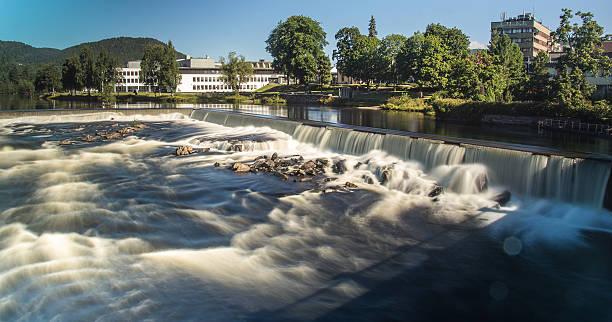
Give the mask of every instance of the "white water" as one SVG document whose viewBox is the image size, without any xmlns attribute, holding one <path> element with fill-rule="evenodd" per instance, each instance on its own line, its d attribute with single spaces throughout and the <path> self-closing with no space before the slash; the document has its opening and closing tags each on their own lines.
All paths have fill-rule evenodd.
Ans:
<svg viewBox="0 0 612 322">
<path fill-rule="evenodd" d="M 602 206 L 610 173 L 610 164 L 606 162 L 551 156 L 538 155 L 526 152 L 464 144 L 460 146 L 432 140 L 395 135 L 386 135 L 333 127 L 317 127 L 284 120 L 273 120 L 250 116 L 202 110 L 193 112 L 192 117 L 214 123 L 229 126 L 236 124 L 269 127 L 287 133 L 300 142 L 313 144 L 324 150 L 355 155 L 362 155 L 374 150 L 381 150 L 404 160 L 418 161 L 426 172 L 443 165 L 478 164 L 486 166 L 488 177 L 494 185 L 506 187 L 514 193 L 532 197 L 541 197 L 598 207 Z"/>
<path fill-rule="evenodd" d="M 149 129 L 117 142 L 71 147 L 58 146 L 52 137 L 27 141 L 41 133 L 72 133 L 63 126 L 47 131 L 47 125 L 63 123 L 61 119 L 37 117 L 4 121 L 0 157 L 0 315 L 1 321 L 56 321 L 193 320 L 246 320 L 251 313 L 280 309 L 335 284 L 337 275 L 359 272 L 396 254 L 398 247 L 417 246 L 446 233 L 453 227 L 472 229 L 493 222 L 472 220 L 496 204 L 489 199 L 496 191 L 478 192 L 473 181 L 487 169 L 482 165 L 452 163 L 456 150 L 448 151 L 439 143 L 428 152 L 432 167 L 442 160 L 450 163 L 427 172 L 428 167 L 392 152 L 381 152 L 387 138 L 371 137 L 364 141 L 362 133 L 303 127 L 296 140 L 286 133 L 303 126 L 283 124 L 281 133 L 261 126 L 248 119 L 232 118 L 242 126 L 236 128 L 189 120 L 179 115 L 131 116 L 93 114 L 69 118 L 77 127 L 95 125 L 98 121 L 147 119 Z M 509 213 L 513 220 L 493 229 L 499 236 L 516 235 L 528 243 L 545 240 L 554 245 L 582 242 L 579 231 L 584 228 L 612 232 L 609 214 L 597 210 L 559 205 L 546 201 L 518 201 L 498 211 L 500 218 Z M 216 162 L 248 161 L 273 151 L 285 155 L 301 154 L 307 159 L 322 157 L 346 160 L 348 171 L 326 185 L 333 186 L 349 181 L 359 184 L 358 192 L 325 194 L 304 191 L 299 185 L 266 175 L 240 175 L 211 166 Z M 177 159 L 172 154 L 178 145 L 213 148 L 210 152 Z M 342 284 L 341 292 L 349 299 L 368 292 L 368 288 L 355 281 Z M 449 188 L 436 202 L 427 196 L 436 182 Z M 244 152 L 227 152 L 227 146 L 239 142 L 249 146 Z M 342 304 L 328 298 L 318 314 Z M 382 169 L 391 170 L 391 180 L 381 185 Z M 364 175 L 373 179 L 373 184 L 363 183 Z M 275 126 L 275 122 L 264 120 L 265 127 Z M 400 144 L 386 144 L 399 152 Z M 355 155 L 345 155 L 342 149 L 350 149 Z M 355 142 L 353 149 L 343 142 Z"/>
</svg>

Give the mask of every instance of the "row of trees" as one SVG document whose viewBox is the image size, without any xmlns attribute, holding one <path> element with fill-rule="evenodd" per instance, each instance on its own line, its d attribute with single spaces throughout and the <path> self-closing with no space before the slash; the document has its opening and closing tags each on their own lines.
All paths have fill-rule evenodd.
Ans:
<svg viewBox="0 0 612 322">
<path fill-rule="evenodd" d="M 439 92 L 449 97 L 486 101 L 511 101 L 515 99 L 540 101 L 552 100 L 566 106 L 587 106 L 595 88 L 586 81 L 586 74 L 609 74 L 611 69 L 610 59 L 603 55 L 601 40 L 604 30 L 593 18 L 591 13 L 578 12 L 575 16 L 570 9 L 564 9 L 559 28 L 553 33 L 555 42 L 562 45 L 564 54 L 553 67 L 558 71 L 554 77 L 549 74 L 550 59 L 547 53 L 541 53 L 532 64 L 532 73 L 527 73 L 521 49 L 506 35 L 493 34 L 488 49 L 472 54 L 469 49 L 469 39 L 461 30 L 431 23 L 423 33 L 418 32 L 410 37 L 392 34 L 379 40 L 377 36 L 376 23 L 372 16 L 367 35 L 362 35 L 357 27 L 342 28 L 336 35 L 337 47 L 334 54 L 338 70 L 345 75 L 370 84 L 375 83 L 397 84 L 413 82 L 423 89 Z"/>
<path fill-rule="evenodd" d="M 374 17 L 370 20 L 367 36 L 356 27 L 341 28 L 335 35 L 336 45 L 333 55 L 338 71 L 344 75 L 369 84 L 388 84 L 415 83 L 422 89 L 436 92 L 449 97 L 485 101 L 531 100 L 536 101 L 551 100 L 566 106 L 581 106 L 589 103 L 595 87 L 587 82 L 586 75 L 609 74 L 612 68 L 609 58 L 603 55 L 601 41 L 604 30 L 594 19 L 592 14 L 587 12 L 574 13 L 564 8 L 559 27 L 553 34 L 554 40 L 563 47 L 564 54 L 553 67 L 556 71 L 554 77 L 549 73 L 550 59 L 547 53 L 541 53 L 532 64 L 531 73 L 527 73 L 521 49 L 506 35 L 493 34 L 488 49 L 471 53 L 469 46 L 469 37 L 457 28 L 449 28 L 440 24 L 430 24 L 424 32 L 418 32 L 409 37 L 393 33 L 379 40 Z M 303 84 L 315 81 L 325 84 L 329 79 L 330 62 L 323 50 L 327 44 L 326 34 L 318 22 L 303 16 L 294 16 L 278 24 L 267 40 L 267 51 L 272 55 L 274 67 Z"/>
<path fill-rule="evenodd" d="M 57 65 L 50 64 L 38 65 L 24 65 L 11 61 L 5 57 L 0 57 L 0 94 L 9 95 L 17 95 L 25 97 L 32 97 L 37 92 L 53 92 L 61 88 L 61 72 Z"/>
<path fill-rule="evenodd" d="M 62 66 L 61 73 L 61 84 L 65 90 L 75 93 L 84 89 L 91 95 L 91 90 L 97 90 L 101 92 L 107 92 L 112 91 L 115 84 L 119 78 L 118 68 L 119 64 L 115 58 L 109 55 L 106 51 L 101 51 L 96 57 L 90 47 L 83 47 L 78 56 L 73 56 L 66 59 Z M 48 68 L 42 69 L 41 79 L 41 83 L 47 91 L 53 91 L 58 87 L 56 69 L 54 66 L 48 66 Z"/>
<path fill-rule="evenodd" d="M 333 52 L 333 57 L 336 61 L 338 70 L 346 76 L 366 82 L 369 85 L 374 82 L 381 83 L 391 83 L 398 84 L 401 80 L 400 74 L 401 70 L 398 58 L 401 51 L 407 41 L 407 37 L 397 34 L 392 34 L 387 36 L 382 39 L 377 38 L 376 22 L 373 16 L 370 21 L 367 35 L 363 35 L 357 27 L 349 27 L 343 28 L 335 34 L 335 38 L 337 42 L 337 49 Z"/>
<path fill-rule="evenodd" d="M 488 51 L 482 51 L 473 56 L 469 52 L 469 37 L 457 28 L 449 28 L 439 24 L 430 24 L 424 32 L 418 32 L 410 37 L 394 34 L 378 39 L 375 25 L 375 21 L 372 16 L 368 35 L 362 35 L 357 27 L 342 28 L 336 35 L 337 47 L 334 54 L 339 71 L 345 75 L 365 82 L 369 85 L 375 83 L 395 84 L 414 82 L 421 88 L 432 91 L 445 91 L 449 96 L 491 101 L 511 100 L 519 83 L 526 77 L 522 54 L 518 46 L 512 43 L 508 36 L 493 35 Z"/>
<path fill-rule="evenodd" d="M 33 82 L 36 74 L 36 69 L 32 66 L 28 66 L 15 63 L 3 55 L 0 55 L 0 94 L 30 96 L 34 93 L 34 88 Z"/>
</svg>

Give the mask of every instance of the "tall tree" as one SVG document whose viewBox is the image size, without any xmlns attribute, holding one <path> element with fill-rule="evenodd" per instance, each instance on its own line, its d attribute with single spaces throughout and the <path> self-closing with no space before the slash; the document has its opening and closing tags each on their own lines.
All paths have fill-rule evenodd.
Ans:
<svg viewBox="0 0 612 322">
<path fill-rule="evenodd" d="M 467 56 L 461 59 L 454 60 L 451 65 L 451 70 L 446 88 L 447 94 L 452 98 L 475 99 L 479 99 L 483 93 L 483 85 L 480 72 L 483 71 L 478 67 L 483 67 L 478 65 L 478 57 L 474 55 L 472 56 Z"/>
<path fill-rule="evenodd" d="M 509 36 L 496 33 L 494 33 L 490 41 L 489 50 L 493 59 L 493 63 L 499 66 L 499 70 L 508 80 L 507 87 L 504 91 L 502 99 L 504 101 L 511 101 L 514 95 L 518 93 L 526 80 L 526 70 L 524 61 L 524 57 L 519 46 L 512 41 Z"/>
<path fill-rule="evenodd" d="M 558 28 L 553 34 L 553 39 L 563 47 L 564 55 L 558 59 L 557 72 L 555 79 L 555 95 L 560 104 L 571 107 L 580 107 L 588 104 L 595 88 L 587 82 L 585 73 L 609 75 L 612 69 L 612 64 L 609 57 L 603 55 L 602 43 L 603 27 L 596 22 L 592 13 L 588 12 L 578 12 L 574 15 L 573 11 L 569 9 L 563 9 L 563 13 L 560 18 L 560 24 Z M 573 18 L 578 18 L 579 23 L 573 23 Z"/>
<path fill-rule="evenodd" d="M 52 64 L 48 64 L 42 66 L 37 72 L 36 77 L 34 83 L 36 90 L 40 92 L 50 92 L 54 93 L 61 85 L 61 73 L 57 66 Z"/>
<path fill-rule="evenodd" d="M 424 33 L 417 33 L 408 39 L 403 49 L 398 57 L 398 65 L 402 71 L 401 75 L 404 80 L 413 80 L 421 87 L 437 90 L 445 89 L 448 82 L 451 71 L 451 66 L 458 63 L 455 61 L 464 59 L 468 54 L 469 38 L 460 30 L 456 28 L 449 28 L 439 24 L 430 24 Z"/>
<path fill-rule="evenodd" d="M 391 34 L 382 39 L 377 49 L 376 58 L 377 81 L 389 84 L 399 84 L 399 69 L 397 63 L 397 59 L 407 39 L 405 36 L 397 34 Z"/>
<path fill-rule="evenodd" d="M 356 75 L 357 78 L 367 83 L 368 87 L 378 78 L 379 71 L 377 69 L 377 52 L 380 41 L 376 37 L 360 36 L 355 43 L 356 63 L 358 67 Z"/>
<path fill-rule="evenodd" d="M 371 37 L 376 38 L 378 35 L 376 23 L 376 21 L 373 15 L 372 15 L 369 22 L 368 29 L 368 36 Z"/>
<path fill-rule="evenodd" d="M 379 38 L 362 35 L 358 28 L 354 27 L 347 27 L 340 30 L 336 33 L 335 37 L 337 41 L 337 49 L 333 52 L 333 57 L 337 62 L 336 66 L 341 73 L 345 75 L 368 83 L 368 87 L 374 81 L 378 79 L 379 72 L 377 68 L 379 67 L 377 52 L 380 41 Z"/>
<path fill-rule="evenodd" d="M 83 86 L 87 89 L 88 95 L 91 95 L 91 89 L 96 88 L 96 80 L 97 76 L 96 67 L 94 56 L 92 51 L 89 46 L 84 46 L 81 50 L 79 55 L 79 59 L 80 63 L 83 73 Z"/>
<path fill-rule="evenodd" d="M 308 17 L 302 16 L 292 16 L 285 21 L 278 24 L 271 32 L 266 42 L 267 45 L 266 50 L 270 53 L 273 58 L 273 66 L 287 75 L 287 82 L 291 78 L 297 78 L 300 83 L 305 84 L 308 80 L 313 79 L 316 74 L 317 64 L 317 57 L 322 53 L 324 48 L 327 44 L 326 38 L 326 34 L 318 22 Z"/>
<path fill-rule="evenodd" d="M 63 88 L 70 91 L 74 94 L 78 91 L 82 89 L 84 85 L 84 73 L 79 57 L 75 56 L 67 58 L 62 67 L 62 76 L 61 80 Z"/>
<path fill-rule="evenodd" d="M 320 86 L 321 85 L 326 85 L 331 83 L 332 79 L 331 71 L 332 67 L 331 62 L 328 56 L 321 52 L 317 57 L 317 67 L 316 78 Z"/>
<path fill-rule="evenodd" d="M 145 47 L 143 57 L 141 61 L 141 66 L 140 78 L 143 83 L 154 88 L 154 92 L 159 92 L 161 84 L 163 78 L 162 71 L 162 67 L 164 63 L 164 58 L 165 46 L 160 44 L 154 44 L 152 45 L 148 45 Z"/>
<path fill-rule="evenodd" d="M 360 68 L 356 48 L 356 42 L 362 35 L 357 27 L 346 27 L 341 29 L 336 33 L 335 38 L 337 42 L 336 47 L 333 53 L 332 57 L 336 62 L 336 66 L 339 72 L 349 77 L 357 78 Z"/>
<path fill-rule="evenodd" d="M 115 58 L 109 55 L 107 51 L 103 50 L 99 54 L 96 61 L 96 86 L 100 92 L 107 92 L 113 89 L 115 84 L 119 77 L 118 69 L 118 64 Z"/>
<path fill-rule="evenodd" d="M 408 39 L 401 53 L 398 58 L 398 63 L 402 71 L 403 79 L 414 81 L 420 87 L 435 90 L 441 90 L 446 86 L 451 69 L 450 67 L 452 60 L 446 59 L 448 56 L 448 50 L 439 36 L 435 35 L 426 35 L 421 33 L 417 33 Z"/>
<path fill-rule="evenodd" d="M 463 33 L 460 29 L 454 27 L 450 28 L 440 24 L 431 24 L 426 27 L 425 36 L 438 36 L 448 51 L 449 58 L 453 58 L 460 59 L 466 56 L 469 52 L 469 43 L 470 45 L 469 37 Z"/>
<path fill-rule="evenodd" d="M 160 85 L 164 87 L 173 94 L 175 93 L 178 86 L 181 80 L 181 76 L 176 58 L 176 51 L 171 41 L 169 41 L 165 47 L 162 53 L 162 57 L 161 74 Z"/>
<path fill-rule="evenodd" d="M 242 85 L 253 73 L 253 65 L 246 61 L 245 57 L 241 55 L 238 55 L 234 52 L 229 52 L 227 59 L 221 56 L 221 71 L 223 75 L 223 81 L 238 95 Z"/>
<path fill-rule="evenodd" d="M 550 62 L 550 56 L 545 52 L 540 52 L 536 57 L 532 65 L 532 72 L 525 87 L 525 98 L 534 101 L 542 101 L 547 100 L 550 96 L 551 85 L 550 76 L 548 65 Z"/>
</svg>

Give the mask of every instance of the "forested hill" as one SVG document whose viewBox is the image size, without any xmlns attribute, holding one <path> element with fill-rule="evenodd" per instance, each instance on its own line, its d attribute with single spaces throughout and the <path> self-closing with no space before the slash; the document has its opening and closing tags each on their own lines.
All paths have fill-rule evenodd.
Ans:
<svg viewBox="0 0 612 322">
<path fill-rule="evenodd" d="M 106 50 L 120 62 L 124 63 L 131 60 L 138 60 L 142 58 L 145 46 L 151 44 L 160 44 L 160 41 L 152 38 L 115 37 L 94 42 L 84 43 L 61 50 L 52 48 L 37 48 L 20 42 L 10 41 L 0 41 L 0 56 L 11 61 L 25 65 L 51 63 L 60 64 L 67 58 L 73 55 L 77 55 L 83 46 L 90 46 L 96 56 L 101 51 Z M 184 54 L 177 52 L 177 58 L 185 58 Z"/>
</svg>

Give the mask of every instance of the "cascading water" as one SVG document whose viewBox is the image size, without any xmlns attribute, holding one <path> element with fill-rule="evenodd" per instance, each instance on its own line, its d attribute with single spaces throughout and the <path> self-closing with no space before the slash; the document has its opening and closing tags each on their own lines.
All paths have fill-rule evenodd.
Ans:
<svg viewBox="0 0 612 322">
<path fill-rule="evenodd" d="M 464 164 L 481 164 L 486 166 L 492 184 L 506 187 L 515 193 L 527 196 L 548 198 L 598 207 L 602 207 L 610 172 L 610 162 L 540 155 L 527 152 L 464 144 L 459 145 L 421 138 L 415 138 L 399 135 L 362 132 L 346 128 L 312 126 L 284 120 L 275 120 L 240 114 L 230 114 L 214 111 L 196 110 L 191 117 L 226 126 L 241 125 L 266 126 L 291 135 L 298 141 L 311 144 L 323 149 L 339 153 L 361 155 L 373 150 L 381 150 L 404 160 L 414 160 L 422 164 L 424 170 L 429 171 L 440 166 Z"/>
<path fill-rule="evenodd" d="M 525 320 L 534 316 L 533 307 L 546 302 L 547 318 L 605 321 L 610 285 L 607 279 L 608 244 L 612 233 L 612 216 L 601 209 L 515 197 L 509 206 L 500 207 L 492 199 L 499 191 L 482 188 L 490 181 L 515 179 L 503 172 L 505 159 L 525 159 L 522 164 L 532 168 L 532 178 L 512 182 L 528 193 L 586 200 L 588 192 L 569 190 L 591 183 L 597 186 L 601 163 L 558 157 L 515 155 L 499 157 L 500 151 L 478 147 L 449 145 L 436 141 L 310 125 L 207 111 L 194 111 L 192 120 L 181 115 L 123 115 L 119 113 L 95 113 L 77 116 L 20 118 L 0 121 L 0 321 L 200 321 L 311 321 L 317 319 L 324 321 L 453 320 L 478 320 L 484 306 L 491 320 Z M 273 153 L 289 158 L 330 161 L 319 178 L 295 182 L 269 173 L 235 173 L 230 169 L 234 162 L 249 163 L 264 155 L 270 158 Z M 137 130 L 112 140 L 107 134 L 138 124 Z M 190 146 L 198 152 L 184 157 L 175 154 L 177 147 Z M 440 183 L 448 189 L 432 198 L 431 194 Z M 467 164 L 466 157 L 478 163 L 501 162 L 497 165 Z M 342 171 L 332 165 L 343 163 Z"/>
</svg>

